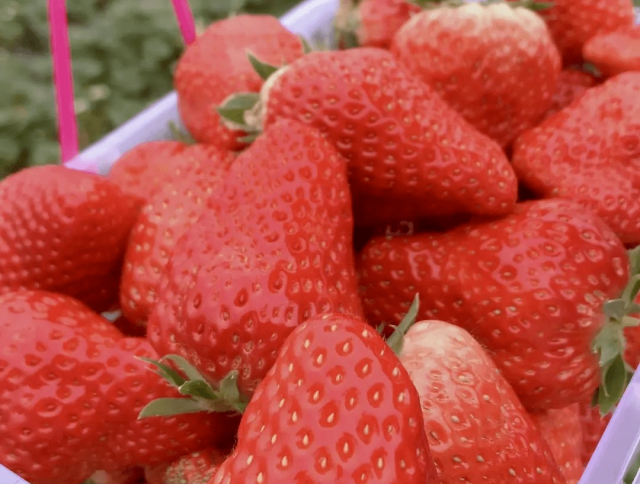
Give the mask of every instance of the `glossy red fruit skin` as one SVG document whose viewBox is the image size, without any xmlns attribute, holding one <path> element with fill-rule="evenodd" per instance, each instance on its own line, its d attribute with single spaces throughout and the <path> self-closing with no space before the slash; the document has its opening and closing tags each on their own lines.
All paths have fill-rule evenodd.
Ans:
<svg viewBox="0 0 640 484">
<path fill-rule="evenodd" d="M 419 317 L 425 319 L 439 318 L 460 326 L 467 330 L 485 347 L 529 411 L 563 407 L 592 397 L 599 381 L 598 363 L 590 344 L 605 322 L 602 312 L 602 302 L 618 296 L 627 283 L 628 261 L 624 246 L 600 219 L 571 202 L 555 199 L 518 204 L 513 214 L 492 222 L 471 223 L 444 234 L 420 234 L 407 237 L 373 238 L 358 257 L 362 301 L 367 318 L 373 321 L 397 324 L 417 292 L 421 298 Z"/>
<path fill-rule="evenodd" d="M 350 24 L 356 26 L 355 33 L 360 46 L 366 47 L 389 48 L 394 35 L 412 16 L 421 10 L 419 6 L 406 0 L 361 0 L 354 9 L 352 0 L 347 0 L 342 3 L 338 16 L 343 15 L 349 17 L 344 20 Z"/>
<path fill-rule="evenodd" d="M 588 89 L 597 85 L 600 81 L 591 74 L 576 68 L 569 68 L 564 70 L 560 73 L 553 97 L 552 104 L 545 114 L 545 119 L 549 117 L 568 106 L 581 97 Z"/>
<path fill-rule="evenodd" d="M 169 140 L 160 140 L 140 143 L 120 157 L 112 166 L 108 175 L 109 179 L 119 186 L 121 190 L 130 196 L 136 197 L 141 205 L 167 183 L 173 181 L 182 174 L 182 170 L 188 169 L 188 163 L 182 161 L 184 152 L 189 146 L 181 142 Z"/>
<path fill-rule="evenodd" d="M 590 403 L 582 403 L 580 406 L 580 415 L 582 426 L 583 445 L 582 448 L 582 460 L 585 467 L 590 460 L 595 450 L 611 419 L 612 413 L 602 418 L 599 408 L 592 407 Z"/>
<path fill-rule="evenodd" d="M 480 475 L 487 482 L 512 482 L 538 484 L 564 482 L 548 447 L 513 390 L 478 342 L 465 330 L 442 321 L 421 321 L 412 326 L 406 334 L 400 360 L 408 372 L 419 393 L 426 434 L 441 484 L 472 482 Z"/>
<path fill-rule="evenodd" d="M 175 353 L 183 355 L 213 382 L 219 381 L 233 369 L 240 371 L 238 385 L 249 396 L 275 360 L 278 350 L 290 332 L 301 323 L 318 313 L 336 311 L 361 316 L 361 310 L 353 257 L 351 201 L 346 175 L 345 162 L 319 132 L 295 121 L 284 120 L 269 128 L 252 146 L 235 160 L 221 192 L 210 199 L 206 211 L 177 244 L 148 327 L 149 339 L 160 354 Z"/>
<path fill-rule="evenodd" d="M 224 461 L 228 454 L 214 447 L 209 448 L 186 455 L 169 464 L 146 469 L 145 473 L 147 484 L 207 484 Z"/>
<path fill-rule="evenodd" d="M 137 215 L 135 199 L 126 195 L 113 183 L 102 177 L 65 168 L 61 166 L 50 165 L 28 168 L 8 177 L 0 182 L 0 294 L 19 289 L 40 289 L 58 292 L 78 298 L 98 311 L 106 310 L 117 298 L 117 281 L 128 235 Z"/>
<path fill-rule="evenodd" d="M 161 280 L 165 273 L 169 259 L 178 240 L 199 217 L 205 209 L 206 199 L 219 193 L 233 158 L 230 154 L 213 146 L 201 145 L 194 145 L 183 150 L 178 164 L 186 166 L 177 169 L 176 177 L 169 181 L 152 196 L 143 207 L 129 238 L 123 267 L 120 294 L 120 302 L 123 313 L 131 322 L 145 326 L 149 315 L 156 301 Z"/>
<path fill-rule="evenodd" d="M 514 8 L 500 3 L 487 6 L 471 3 L 464 6 L 430 8 L 413 16 L 395 35 L 391 47 L 391 52 L 412 72 L 430 86 L 451 106 L 479 131 L 492 138 L 502 147 L 506 147 L 523 131 L 536 125 L 550 105 L 561 68 L 561 58 L 544 22 L 532 11 L 520 7 Z"/>
<path fill-rule="evenodd" d="M 354 199 L 375 197 L 387 203 L 385 213 L 366 203 L 356 204 L 355 221 L 360 225 L 458 213 L 475 213 L 502 215 L 511 212 L 517 196 L 517 183 L 506 156 L 495 142 L 480 134 L 440 99 L 431 88 L 409 73 L 386 50 L 370 48 L 361 48 L 338 52 L 313 52 L 273 75 L 262 92 L 264 107 L 264 123 L 267 127 L 283 117 L 297 119 L 321 130 L 348 161 Z"/>
<path fill-rule="evenodd" d="M 274 17 L 263 15 L 238 15 L 227 19 L 215 22 L 193 43 L 187 47 L 180 59 L 174 74 L 174 85 L 178 95 L 178 106 L 182 120 L 190 133 L 198 142 L 216 145 L 231 150 L 239 148 L 243 145 L 236 139 L 244 133 L 229 130 L 221 124 L 217 109 L 230 96 L 239 92 L 259 92 L 263 82 L 251 65 L 247 57 L 247 52 L 251 52 L 262 61 L 272 65 L 280 66 L 290 62 L 303 55 L 303 48 L 300 39 L 288 30 Z"/>
<path fill-rule="evenodd" d="M 585 43 L 594 36 L 601 33 L 611 32 L 634 24 L 634 12 L 632 2 L 627 0 L 554 0 L 553 6 L 538 12 L 545 20 L 556 44 L 562 53 L 565 65 L 576 64 L 582 62 L 582 50 Z"/>
<path fill-rule="evenodd" d="M 171 388 L 135 356 L 158 358 L 147 341 L 140 338 L 126 338 L 109 322 L 72 298 L 52 293 L 36 291 L 24 291 L 0 297 L 0 462 L 32 484 L 65 484 L 84 481 L 97 470 L 116 471 L 136 466 L 160 463 L 229 438 L 235 430 L 235 422 L 225 415 L 195 415 L 137 420 L 138 413 L 147 403 L 157 398 L 178 396 Z"/>
<path fill-rule="evenodd" d="M 640 217 L 640 127 L 637 122 L 640 112 L 640 73 L 630 72 L 611 79 L 601 85 L 590 89 L 576 102 L 522 135 L 515 143 L 512 163 L 521 181 L 538 196 L 546 198 L 560 197 L 574 200 L 596 213 L 612 228 L 625 244 L 634 245 L 640 243 L 640 226 L 636 222 Z"/>
<path fill-rule="evenodd" d="M 236 447 L 209 484 L 229 484 L 237 482 L 289 483 L 300 482 L 307 484 L 369 482 L 384 484 L 418 484 L 439 482 L 431 457 L 423 425 L 419 397 L 406 371 L 392 351 L 373 329 L 364 322 L 336 314 L 326 314 L 311 319 L 294 330 L 280 350 L 277 360 L 257 390 L 241 421 Z"/>
<path fill-rule="evenodd" d="M 634 25 L 611 32 L 598 35 L 593 37 L 584 45 L 583 52 L 585 60 L 595 65 L 598 70 L 606 77 L 612 77 L 621 73 L 631 71 L 640 71 L 640 26 Z"/>
<path fill-rule="evenodd" d="M 579 404 L 576 403 L 562 409 L 556 409 L 541 413 L 535 413 L 530 415 L 538 427 L 562 472 L 567 484 L 578 484 L 585 467 L 582 461 L 583 438 Z"/>
</svg>

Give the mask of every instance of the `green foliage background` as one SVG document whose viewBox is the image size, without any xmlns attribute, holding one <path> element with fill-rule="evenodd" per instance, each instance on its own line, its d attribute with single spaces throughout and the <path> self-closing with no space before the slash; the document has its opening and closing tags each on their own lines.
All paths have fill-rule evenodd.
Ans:
<svg viewBox="0 0 640 484">
<path fill-rule="evenodd" d="M 172 69 L 183 47 L 170 0 L 67 0 L 80 140 L 81 147 L 85 147 L 134 115 L 172 89 Z M 55 163 L 59 160 L 50 58 L 49 54 L 46 0 L 0 0 L 0 177 L 30 165 Z M 202 28 L 212 21 L 239 11 L 280 15 L 300 0 L 190 0 L 198 25 Z"/>
</svg>

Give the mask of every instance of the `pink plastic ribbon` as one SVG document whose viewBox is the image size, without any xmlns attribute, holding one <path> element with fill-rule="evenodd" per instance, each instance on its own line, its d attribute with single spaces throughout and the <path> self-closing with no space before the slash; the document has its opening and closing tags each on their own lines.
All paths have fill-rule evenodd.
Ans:
<svg viewBox="0 0 640 484">
<path fill-rule="evenodd" d="M 48 9 L 50 32 L 50 39 L 53 62 L 53 73 L 56 101 L 59 138 L 61 149 L 62 162 L 66 163 L 78 154 L 78 131 L 74 108 L 73 82 L 65 0 L 48 0 Z"/>
<path fill-rule="evenodd" d="M 178 22 L 185 44 L 189 45 L 196 40 L 196 35 L 195 22 L 188 0 L 172 0 L 175 12 Z"/>
</svg>

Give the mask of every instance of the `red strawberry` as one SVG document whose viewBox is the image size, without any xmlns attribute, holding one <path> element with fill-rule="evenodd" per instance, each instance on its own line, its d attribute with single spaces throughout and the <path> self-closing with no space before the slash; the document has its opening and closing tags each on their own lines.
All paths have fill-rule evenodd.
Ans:
<svg viewBox="0 0 640 484">
<path fill-rule="evenodd" d="M 539 12 L 546 22 L 554 40 L 563 56 L 566 65 L 578 63 L 582 60 L 582 53 L 583 45 L 591 38 L 600 33 L 611 32 L 633 24 L 634 20 L 633 3 L 629 0 L 553 0 L 553 5 Z"/>
<path fill-rule="evenodd" d="M 181 455 L 213 444 L 218 440 L 226 441 L 234 429 L 234 421 L 224 414 L 174 417 L 163 419 L 136 420 L 139 412 L 149 401 L 174 395 L 174 391 L 154 374 L 148 371 L 147 365 L 133 356 L 158 358 L 145 339 L 123 337 L 114 326 L 72 298 L 47 292 L 25 291 L 5 295 L 0 300 L 0 440 L 0 463 L 17 473 L 32 484 L 64 484 L 81 482 L 99 469 L 109 472 L 140 465 L 152 465 L 174 459 Z"/>
<path fill-rule="evenodd" d="M 593 37 L 584 45 L 583 52 L 585 60 L 593 64 L 605 77 L 611 77 L 629 71 L 640 71 L 640 26 L 629 26 L 616 31 L 604 33 Z"/>
<path fill-rule="evenodd" d="M 589 403 L 583 403 L 580 407 L 580 415 L 582 427 L 582 435 L 583 439 L 582 452 L 582 463 L 586 466 L 590 460 L 612 416 L 611 414 L 602 417 L 600 410 Z"/>
<path fill-rule="evenodd" d="M 117 297 L 117 282 L 128 235 L 137 215 L 135 199 L 123 193 L 115 184 L 100 176 L 51 165 L 29 168 L 0 181 L 0 294 L 19 289 L 42 289 L 63 293 L 80 299 L 99 311 L 108 309 Z"/>
<path fill-rule="evenodd" d="M 598 79 L 592 75 L 584 71 L 574 68 L 570 68 L 562 71 L 559 77 L 552 100 L 552 104 L 545 114 L 545 119 L 568 106 L 578 99 L 590 88 L 598 84 Z"/>
<path fill-rule="evenodd" d="M 640 217 L 640 113 L 640 73 L 625 73 L 589 90 L 576 102 L 545 121 L 537 127 L 524 133 L 514 145 L 513 165 L 521 180 L 539 197 L 559 197 L 572 199 L 597 213 L 617 234 L 627 244 L 640 244 L 640 225 L 636 222 Z"/>
<path fill-rule="evenodd" d="M 238 91 L 258 92 L 262 85 L 262 81 L 251 65 L 247 57 L 248 50 L 266 62 L 276 65 L 282 65 L 290 62 L 303 54 L 303 47 L 300 39 L 283 27 L 275 17 L 265 16 L 238 15 L 212 24 L 195 42 L 188 46 L 179 61 L 174 76 L 174 82 L 178 95 L 178 106 L 185 126 L 197 141 L 232 149 L 240 147 L 237 138 L 241 133 L 229 130 L 221 125 L 217 109 L 227 97 Z"/>
<path fill-rule="evenodd" d="M 561 68 L 560 56 L 543 21 L 530 10 L 501 3 L 484 6 L 476 2 L 461 6 L 444 6 L 428 9 L 414 16 L 394 36 L 391 52 L 414 73 L 431 86 L 455 109 L 478 130 L 497 141 L 503 147 L 508 145 L 519 133 L 537 124 L 551 104 L 553 94 Z"/>
<path fill-rule="evenodd" d="M 345 35 L 355 35 L 357 44 L 361 46 L 371 47 L 388 48 L 394 35 L 411 16 L 421 10 L 418 5 L 406 0 L 341 0 L 339 12 L 336 17 L 336 24 L 339 31 Z"/>
<path fill-rule="evenodd" d="M 366 323 L 337 314 L 326 314 L 311 319 L 294 330 L 284 343 L 272 368 L 257 389 L 243 416 L 238 434 L 238 443 L 233 453 L 222 465 L 209 484 L 256 483 L 262 484 L 289 483 L 319 484 L 323 483 L 434 484 L 439 482 L 429 451 L 418 394 L 406 371 L 388 346 Z"/>
<path fill-rule="evenodd" d="M 560 408 L 592 397 L 599 380 L 598 358 L 591 350 L 592 341 L 606 322 L 601 310 L 603 302 L 618 295 L 627 282 L 628 262 L 623 245 L 602 221 L 571 202 L 557 199 L 518 204 L 514 213 L 500 220 L 467 224 L 445 234 L 423 234 L 401 237 L 372 239 L 360 255 L 361 291 L 365 314 L 373 321 L 397 324 L 401 317 L 396 308 L 406 309 L 417 291 L 422 298 L 420 318 L 440 318 L 465 328 L 483 344 L 529 410 Z"/>
<path fill-rule="evenodd" d="M 532 418 L 540 430 L 563 474 L 567 484 L 578 484 L 585 467 L 582 461 L 583 438 L 579 404 L 576 403 L 562 409 L 549 410 L 545 412 L 532 414 Z"/>
<path fill-rule="evenodd" d="M 458 213 L 505 214 L 512 210 L 517 196 L 517 183 L 508 160 L 498 145 L 475 130 L 450 108 L 425 84 L 410 74 L 386 51 L 370 47 L 339 52 L 313 52 L 274 74 L 266 83 L 262 93 L 264 126 L 268 127 L 280 118 L 294 118 L 320 129 L 349 162 L 352 189 L 356 200 L 378 199 L 377 207 L 385 203 L 385 214 L 363 202 L 356 205 L 355 219 L 359 224 L 378 223 Z"/>
<path fill-rule="evenodd" d="M 212 447 L 181 457 L 169 465 L 164 465 L 147 469 L 145 472 L 147 484 L 208 484 L 213 476 L 225 459 L 227 454 L 214 447 Z"/>
<path fill-rule="evenodd" d="M 289 333 L 301 323 L 316 314 L 333 310 L 360 315 L 361 311 L 353 260 L 351 202 L 346 176 L 345 162 L 319 132 L 298 122 L 283 120 L 270 128 L 245 152 L 235 160 L 221 192 L 209 199 L 206 211 L 177 244 L 168 266 L 166 279 L 161 288 L 159 300 L 150 317 L 148 331 L 150 340 L 160 354 L 176 353 L 185 357 L 213 382 L 220 382 L 233 370 L 240 371 L 238 384 L 244 395 L 250 395 L 273 363 L 278 350 Z"/>
<path fill-rule="evenodd" d="M 463 482 L 474 482 L 478 479 L 498 483 L 512 482 L 538 484 L 564 483 L 558 467 L 538 430 L 512 389 L 481 346 L 464 329 L 439 321 L 423 321 L 415 324 L 406 334 L 399 357 L 416 387 L 420 396 L 425 429 L 441 484 L 451 484 Z"/>
<path fill-rule="evenodd" d="M 127 152 L 114 163 L 108 176 L 110 180 L 117 184 L 126 194 L 139 199 L 141 205 L 167 183 L 171 182 L 181 175 L 183 169 L 187 168 L 189 164 L 183 156 L 184 151 L 189 147 L 185 144 L 177 141 L 153 141 L 141 143 Z"/>
<path fill-rule="evenodd" d="M 120 301 L 123 313 L 130 321 L 140 325 L 145 325 L 152 308 L 155 303 L 160 282 L 165 273 L 168 261 L 178 240 L 199 217 L 204 210 L 206 201 L 210 196 L 221 191 L 222 182 L 227 173 L 232 157 L 212 146 L 195 145 L 183 150 L 180 160 L 176 159 L 178 164 L 189 164 L 188 168 L 182 167 L 178 169 L 180 173 L 148 200 L 131 232 L 125 257 L 120 294 Z"/>
</svg>

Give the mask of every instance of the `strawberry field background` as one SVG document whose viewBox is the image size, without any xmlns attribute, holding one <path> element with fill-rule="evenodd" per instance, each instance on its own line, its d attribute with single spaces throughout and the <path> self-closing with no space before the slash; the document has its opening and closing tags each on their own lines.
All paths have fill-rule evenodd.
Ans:
<svg viewBox="0 0 640 484">
<path fill-rule="evenodd" d="M 173 67 L 183 47 L 170 0 L 84 0 L 67 1 L 80 142 L 82 148 L 97 140 L 171 90 Z M 55 111 L 48 40 L 46 0 L 1 0 L 0 5 L 0 131 L 0 178 L 27 166 L 59 162 L 59 153 L 56 137 Z M 301 0 L 190 0 L 199 29 L 212 21 L 240 11 L 280 15 Z"/>
</svg>

